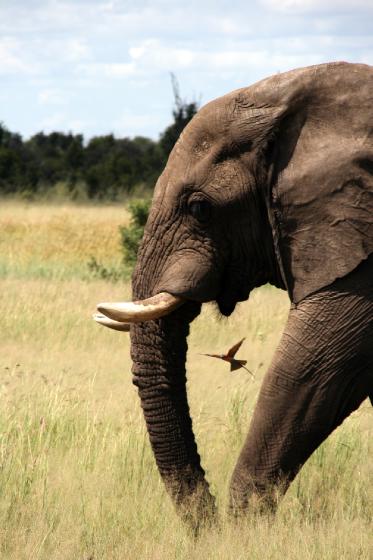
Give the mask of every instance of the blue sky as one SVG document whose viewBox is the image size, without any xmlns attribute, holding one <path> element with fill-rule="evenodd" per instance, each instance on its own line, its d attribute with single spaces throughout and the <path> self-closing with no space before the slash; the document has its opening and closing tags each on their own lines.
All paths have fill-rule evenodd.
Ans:
<svg viewBox="0 0 373 560">
<path fill-rule="evenodd" d="M 179 82 L 182 97 L 188 101 L 196 99 L 203 104 L 233 89 L 248 85 L 271 74 L 302 66 L 335 60 L 344 60 L 373 64 L 373 0 L 184 0 L 74 0 L 0 0 L 0 120 L 9 128 L 27 137 L 41 130 L 48 132 L 54 130 L 80 132 L 87 138 L 95 135 L 113 133 L 119 136 L 143 135 L 156 138 L 170 121 L 173 99 L 169 72 L 174 72 Z"/>
</svg>

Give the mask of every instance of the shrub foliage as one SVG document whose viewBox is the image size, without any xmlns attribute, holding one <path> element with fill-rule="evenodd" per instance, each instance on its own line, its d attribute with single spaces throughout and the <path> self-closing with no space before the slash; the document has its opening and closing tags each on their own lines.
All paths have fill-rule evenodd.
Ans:
<svg viewBox="0 0 373 560">
<path fill-rule="evenodd" d="M 136 261 L 139 245 L 143 236 L 144 228 L 148 217 L 150 205 L 150 199 L 141 199 L 139 200 L 133 200 L 129 205 L 129 210 L 131 214 L 131 218 L 130 225 L 127 227 L 122 226 L 120 229 L 123 252 L 123 265 L 133 267 Z"/>
</svg>

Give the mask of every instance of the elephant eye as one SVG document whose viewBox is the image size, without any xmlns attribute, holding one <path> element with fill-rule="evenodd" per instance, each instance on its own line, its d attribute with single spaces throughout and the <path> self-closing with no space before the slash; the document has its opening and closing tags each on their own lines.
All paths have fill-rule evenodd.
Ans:
<svg viewBox="0 0 373 560">
<path fill-rule="evenodd" d="M 195 200 L 190 202 L 188 208 L 189 208 L 189 212 L 194 218 L 200 222 L 204 222 L 204 223 L 208 221 L 211 215 L 211 205 L 208 201 L 204 200 Z"/>
</svg>

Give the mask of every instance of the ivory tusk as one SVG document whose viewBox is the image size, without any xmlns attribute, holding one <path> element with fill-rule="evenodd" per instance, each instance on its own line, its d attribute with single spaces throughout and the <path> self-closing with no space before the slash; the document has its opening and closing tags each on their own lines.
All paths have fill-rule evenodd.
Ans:
<svg viewBox="0 0 373 560">
<path fill-rule="evenodd" d="M 102 313 L 106 316 L 116 321 L 134 323 L 157 319 L 170 313 L 183 304 L 185 300 L 179 297 L 170 294 L 166 292 L 162 292 L 154 296 L 141 301 L 129 302 L 101 303 L 97 306 L 98 311 Z"/>
<path fill-rule="evenodd" d="M 130 329 L 130 324 L 113 320 L 101 314 L 95 313 L 97 314 L 93 314 L 93 319 L 98 323 L 109 328 L 119 331 L 128 332 Z"/>
</svg>

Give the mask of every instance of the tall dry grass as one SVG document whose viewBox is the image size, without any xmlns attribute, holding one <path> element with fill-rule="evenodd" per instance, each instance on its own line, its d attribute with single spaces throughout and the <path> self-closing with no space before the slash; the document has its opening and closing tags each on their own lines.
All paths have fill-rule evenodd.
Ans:
<svg viewBox="0 0 373 560">
<path fill-rule="evenodd" d="M 129 215 L 123 206 L 115 205 L 75 205 L 71 203 L 57 204 L 29 203 L 20 201 L 4 200 L 0 204 L 0 277 L 8 276 L 30 278 L 85 278 L 89 275 L 88 262 L 93 257 L 105 267 L 119 266 L 121 259 L 121 254 L 119 226 L 128 225 Z"/>
<path fill-rule="evenodd" d="M 128 335 L 101 328 L 89 319 L 97 301 L 129 296 L 130 286 L 94 280 L 86 281 L 79 275 L 70 274 L 75 249 L 80 256 L 75 262 L 82 264 L 86 256 L 82 246 L 71 241 L 94 228 L 91 251 L 104 251 L 97 236 L 97 223 L 106 233 L 108 251 L 95 254 L 116 259 L 116 226 L 122 223 L 122 208 L 9 206 L 0 212 L 0 223 L 12 223 L 17 236 L 6 230 L 6 239 L 20 249 L 10 257 L 2 248 L 7 244 L 1 236 L 1 259 L 13 259 L 13 268 L 0 277 L 1 331 L 0 387 L 0 558 L 5 560 L 42 559 L 144 559 L 148 560 L 195 559 L 371 559 L 373 552 L 372 529 L 373 508 L 372 485 L 372 407 L 366 402 L 309 460 L 282 502 L 276 518 L 249 518 L 233 524 L 225 513 L 229 478 L 247 429 L 262 378 L 278 340 L 287 315 L 288 305 L 286 294 L 266 287 L 258 291 L 227 320 L 220 320 L 212 306 L 204 306 L 202 315 L 192 324 L 188 358 L 188 388 L 194 425 L 204 466 L 221 511 L 221 526 L 206 531 L 195 540 L 180 523 L 158 477 L 149 445 L 135 388 L 131 384 Z M 198 354 L 227 348 L 243 336 L 247 336 L 240 353 L 256 376 L 254 380 L 242 370 L 232 375 L 224 364 Z M 17 260 L 39 258 L 41 263 L 47 262 L 48 245 L 70 248 L 72 254 L 63 250 L 48 264 L 66 272 L 45 277 L 35 276 L 27 266 L 17 275 Z M 63 215 L 63 232 L 54 226 Z"/>
</svg>

